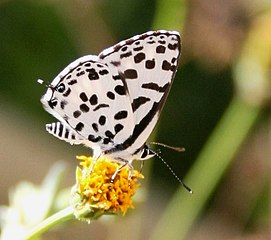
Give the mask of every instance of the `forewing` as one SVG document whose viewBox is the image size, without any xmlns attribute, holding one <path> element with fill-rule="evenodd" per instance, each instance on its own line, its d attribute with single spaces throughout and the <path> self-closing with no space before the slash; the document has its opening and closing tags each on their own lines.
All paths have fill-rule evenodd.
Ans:
<svg viewBox="0 0 271 240">
<path fill-rule="evenodd" d="M 180 37 L 178 32 L 172 31 L 165 31 L 152 31 L 142 34 L 121 42 L 103 51 L 99 54 L 99 58 L 105 63 L 116 67 L 121 74 L 127 86 L 135 124 L 132 136 L 125 141 L 125 148 L 130 147 L 136 150 L 144 144 L 151 133 L 157 121 L 169 91 L 178 66 L 180 51 Z"/>
</svg>

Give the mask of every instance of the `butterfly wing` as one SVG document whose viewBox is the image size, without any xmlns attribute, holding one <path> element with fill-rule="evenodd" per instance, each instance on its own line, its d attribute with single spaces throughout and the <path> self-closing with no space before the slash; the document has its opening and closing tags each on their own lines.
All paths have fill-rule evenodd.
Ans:
<svg viewBox="0 0 271 240">
<path fill-rule="evenodd" d="M 47 131 L 55 136 L 72 144 L 85 144 L 100 153 L 113 148 L 117 143 L 121 142 L 130 137 L 134 128 L 134 121 L 133 114 L 127 91 L 123 81 L 119 73 L 115 67 L 102 62 L 95 56 L 90 55 L 78 59 L 69 65 L 53 80 L 44 96 L 41 100 L 46 110 L 57 118 L 60 122 L 47 125 Z"/>
<path fill-rule="evenodd" d="M 92 148 L 97 155 L 106 154 L 117 160 L 121 159 L 132 160 L 142 155 L 136 155 L 142 148 L 153 129 L 156 123 L 169 91 L 177 69 L 180 51 L 180 38 L 178 32 L 162 31 L 154 31 L 133 37 L 103 51 L 97 56 L 89 55 L 78 59 L 67 66 L 52 82 L 48 87 L 47 91 L 41 100 L 46 110 L 57 118 L 60 122 L 46 125 L 47 131 L 55 136 L 72 144 L 84 144 Z"/>
<path fill-rule="evenodd" d="M 180 37 L 178 32 L 172 31 L 162 31 L 152 31 L 142 34 L 121 42 L 101 52 L 98 56 L 102 62 L 116 67 L 124 80 L 128 92 L 134 120 L 134 128 L 131 136 L 122 143 L 118 144 L 111 152 L 128 149 L 131 154 L 138 149 L 144 144 L 151 133 L 157 121 L 169 91 L 178 66 L 180 51 Z"/>
</svg>

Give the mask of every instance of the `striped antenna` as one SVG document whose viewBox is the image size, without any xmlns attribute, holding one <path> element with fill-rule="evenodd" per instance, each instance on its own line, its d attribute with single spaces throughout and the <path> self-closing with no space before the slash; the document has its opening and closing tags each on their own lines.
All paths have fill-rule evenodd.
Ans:
<svg viewBox="0 0 271 240">
<path fill-rule="evenodd" d="M 151 142 L 151 144 L 157 145 L 173 150 L 179 152 L 184 152 L 185 150 L 185 148 L 183 147 L 176 147 L 172 146 L 157 142 Z"/>
<path fill-rule="evenodd" d="M 171 166 L 156 152 L 152 151 L 166 166 L 177 180 L 178 180 L 179 184 L 180 182 L 184 188 L 191 194 L 193 194 L 193 193 L 192 189 L 185 184 L 177 175 L 173 170 Z"/>
<path fill-rule="evenodd" d="M 43 85 L 48 88 L 51 88 L 52 90 L 52 87 L 49 83 L 44 81 L 45 80 L 39 79 L 38 78 L 37 82 L 42 85 Z"/>
</svg>

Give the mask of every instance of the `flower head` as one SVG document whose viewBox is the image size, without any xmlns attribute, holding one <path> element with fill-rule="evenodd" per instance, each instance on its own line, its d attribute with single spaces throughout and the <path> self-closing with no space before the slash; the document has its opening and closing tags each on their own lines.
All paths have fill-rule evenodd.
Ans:
<svg viewBox="0 0 271 240">
<path fill-rule="evenodd" d="M 84 220 L 94 219 L 104 214 L 120 213 L 125 214 L 129 208 L 133 208 L 132 197 L 135 193 L 136 190 L 139 185 L 137 182 L 139 178 L 143 178 L 142 174 L 135 170 L 133 171 L 133 175 L 130 177 L 130 169 L 127 167 L 122 168 L 116 176 L 113 182 L 112 180 L 113 173 L 114 174 L 120 166 L 118 163 L 113 162 L 109 159 L 105 158 L 100 158 L 96 162 L 90 157 L 81 156 L 77 158 L 81 161 L 80 164 L 81 168 L 78 166 L 76 173 L 76 184 L 72 190 L 72 205 L 74 209 L 75 216 L 79 219 Z"/>
</svg>

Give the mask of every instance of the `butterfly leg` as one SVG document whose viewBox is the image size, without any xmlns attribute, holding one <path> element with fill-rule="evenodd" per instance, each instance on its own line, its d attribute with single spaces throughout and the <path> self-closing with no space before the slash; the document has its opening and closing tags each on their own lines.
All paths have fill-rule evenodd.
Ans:
<svg viewBox="0 0 271 240">
<path fill-rule="evenodd" d="M 93 159 L 91 166 L 89 170 L 89 173 L 87 174 L 91 174 L 92 173 L 95 166 L 97 162 L 102 155 L 103 154 L 100 154 L 96 156 L 94 154 Z"/>
<path fill-rule="evenodd" d="M 141 161 L 140 172 L 141 173 L 142 173 L 144 165 L 144 162 L 146 161 Z"/>
<path fill-rule="evenodd" d="M 125 163 L 116 169 L 116 170 L 112 176 L 110 182 L 113 183 L 118 173 L 126 166 L 127 166 L 128 162 L 129 161 L 125 161 Z"/>
<path fill-rule="evenodd" d="M 129 173 L 128 178 L 130 180 L 134 174 L 134 169 L 132 165 L 132 161 L 133 160 L 129 161 L 128 165 L 129 169 Z"/>
<path fill-rule="evenodd" d="M 129 170 L 129 174 L 128 179 L 130 180 L 133 175 L 133 167 L 131 163 L 132 163 L 132 161 L 128 161 L 123 159 L 121 159 L 121 162 L 125 162 L 119 167 L 118 167 L 112 176 L 110 182 L 113 183 L 117 175 L 124 167 L 128 166 Z"/>
</svg>

